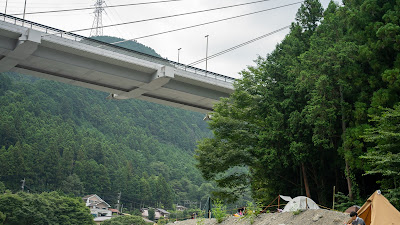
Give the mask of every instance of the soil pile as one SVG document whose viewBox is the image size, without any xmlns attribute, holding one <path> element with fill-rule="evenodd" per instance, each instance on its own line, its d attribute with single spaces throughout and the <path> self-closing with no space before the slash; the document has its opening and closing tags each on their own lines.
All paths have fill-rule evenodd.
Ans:
<svg viewBox="0 0 400 225">
<path fill-rule="evenodd" d="M 317 210 L 308 210 L 301 212 L 296 216 L 293 212 L 275 213 L 267 213 L 259 215 L 254 221 L 253 225 L 311 225 L 315 224 L 334 225 L 343 225 L 350 219 L 349 215 L 341 212 L 331 211 L 329 210 L 319 209 Z M 236 217 L 230 216 L 222 222 L 223 223 L 218 224 L 215 219 L 194 219 L 183 221 L 174 222 L 173 224 L 182 225 L 232 225 L 250 225 L 250 221 L 245 219 L 241 219 Z"/>
</svg>

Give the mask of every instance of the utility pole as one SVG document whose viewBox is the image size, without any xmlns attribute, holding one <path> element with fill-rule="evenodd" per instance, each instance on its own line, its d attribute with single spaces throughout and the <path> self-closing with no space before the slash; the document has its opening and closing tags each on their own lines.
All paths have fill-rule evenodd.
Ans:
<svg viewBox="0 0 400 225">
<path fill-rule="evenodd" d="M 179 48 L 178 51 L 178 62 L 179 64 L 179 59 L 180 51 L 182 48 Z"/>
<path fill-rule="evenodd" d="M 21 179 L 22 184 L 21 189 L 22 187 L 22 192 L 24 192 L 25 182 L 25 177 L 22 181 Z"/>
<path fill-rule="evenodd" d="M 6 0 L 5 9 L 5 13 L 3 14 L 7 14 L 7 10 L 8 0 Z"/>
<path fill-rule="evenodd" d="M 95 15 L 95 16 L 90 33 L 90 36 L 102 36 L 103 34 L 102 15 L 102 13 L 104 10 L 103 4 L 105 4 L 105 1 L 103 0 L 96 0 L 94 13 Z"/>
<path fill-rule="evenodd" d="M 117 210 L 120 211 L 120 201 L 121 197 L 121 193 L 120 191 L 118 195 L 117 206 Z"/>
<path fill-rule="evenodd" d="M 206 63 L 206 68 L 205 66 L 206 73 L 207 71 L 207 67 L 208 53 L 208 39 L 209 35 L 207 35 L 205 36 L 207 40 L 206 45 L 206 61 L 205 59 Z"/>
<path fill-rule="evenodd" d="M 24 8 L 23 17 L 23 21 L 22 26 L 24 26 L 25 19 L 26 5 L 26 0 L 25 1 Z"/>
</svg>

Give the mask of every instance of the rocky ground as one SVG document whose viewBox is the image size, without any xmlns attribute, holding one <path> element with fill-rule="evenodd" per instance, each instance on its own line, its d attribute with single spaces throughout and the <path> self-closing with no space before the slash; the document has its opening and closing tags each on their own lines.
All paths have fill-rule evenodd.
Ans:
<svg viewBox="0 0 400 225">
<path fill-rule="evenodd" d="M 310 210 L 304 211 L 297 215 L 292 212 L 278 213 L 267 213 L 259 215 L 254 221 L 253 225 L 318 225 L 344 225 L 347 220 L 350 219 L 349 215 L 339 212 L 321 209 L 316 210 Z M 182 225 L 216 225 L 218 224 L 215 219 L 192 219 L 190 220 L 174 222 L 173 224 Z M 250 225 L 250 221 L 231 216 L 218 225 Z"/>
</svg>

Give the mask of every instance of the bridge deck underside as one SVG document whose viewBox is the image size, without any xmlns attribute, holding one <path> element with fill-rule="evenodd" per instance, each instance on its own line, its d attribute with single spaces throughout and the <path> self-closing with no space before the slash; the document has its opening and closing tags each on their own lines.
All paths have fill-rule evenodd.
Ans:
<svg viewBox="0 0 400 225">
<path fill-rule="evenodd" d="M 25 74 L 66 83 L 109 93 L 113 93 L 124 98 L 135 98 L 180 108 L 201 112 L 211 112 L 214 104 L 219 101 L 219 97 L 228 97 L 233 91 L 232 84 L 202 77 L 196 74 L 186 72 L 170 66 L 131 57 L 81 43 L 63 39 L 55 36 L 42 36 L 41 41 L 31 53 L 25 55 L 24 50 L 17 50 L 21 44 L 20 37 L 28 29 L 21 27 L 13 27 L 13 31 L 3 29 L 0 25 L 0 65 L 7 65 L 9 61 L 15 63 L 10 70 Z M 23 49 L 31 45 L 22 46 Z M 13 57 L 19 53 L 19 57 Z M 21 33 L 15 32 L 19 29 Z"/>
</svg>

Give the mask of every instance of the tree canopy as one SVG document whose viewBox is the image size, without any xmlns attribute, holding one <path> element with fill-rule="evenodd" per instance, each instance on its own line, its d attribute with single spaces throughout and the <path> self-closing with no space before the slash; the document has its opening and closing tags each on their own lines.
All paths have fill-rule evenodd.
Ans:
<svg viewBox="0 0 400 225">
<path fill-rule="evenodd" d="M 10 193 L 0 194 L 0 222 L 5 225 L 28 225 L 33 224 L 44 225 L 53 224 L 84 225 L 95 224 L 88 208 L 80 198 L 72 198 L 61 195 L 56 192 L 37 194 L 32 194 L 21 192 L 14 194 Z"/>
<path fill-rule="evenodd" d="M 347 194 L 350 201 L 367 197 L 377 189 L 399 193 L 397 171 L 389 168 L 396 168 L 396 140 L 398 120 L 391 120 L 390 126 L 381 120 L 389 115 L 395 118 L 399 103 L 400 34 L 399 18 L 400 2 L 394 0 L 344 1 L 343 6 L 332 1 L 324 11 L 318 0 L 306 0 L 300 8 L 288 34 L 272 53 L 255 60 L 257 66 L 250 66 L 240 74 L 244 77 L 235 83 L 235 92 L 228 98 L 217 104 L 210 125 L 215 137 L 203 139 L 198 147 L 196 156 L 199 168 L 207 180 L 214 180 L 230 194 L 238 194 L 246 186 L 251 186 L 253 196 L 256 200 L 269 202 L 279 194 L 296 196 L 304 194 L 325 205 L 331 205 L 332 188 L 336 185 L 336 190 Z M 248 168 L 247 173 L 229 173 L 232 169 L 239 167 Z M 393 193 L 388 199 L 400 206 Z M 373 157 L 380 157 L 380 161 Z"/>
</svg>

